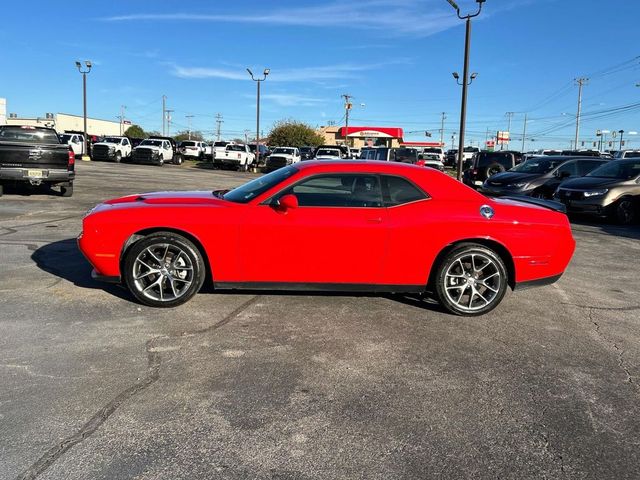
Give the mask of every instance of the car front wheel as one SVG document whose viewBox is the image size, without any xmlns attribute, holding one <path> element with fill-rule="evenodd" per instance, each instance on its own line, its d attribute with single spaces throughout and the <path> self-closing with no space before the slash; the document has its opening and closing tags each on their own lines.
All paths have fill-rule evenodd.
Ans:
<svg viewBox="0 0 640 480">
<path fill-rule="evenodd" d="M 503 261 L 493 250 L 478 244 L 469 243 L 461 245 L 448 254 L 439 266 L 436 275 L 436 292 L 442 306 L 449 312 L 457 315 L 468 316 L 475 316 L 484 314 L 492 310 L 500 303 L 506 292 L 508 281 L 507 272 Z"/>
<path fill-rule="evenodd" d="M 194 244 L 182 236 L 168 232 L 151 235 L 135 243 L 126 255 L 124 262 L 124 275 L 125 284 L 136 299 L 146 305 L 154 307 L 173 307 L 183 304 L 193 297 L 202 287 L 205 277 L 205 264 L 202 256 Z"/>
<path fill-rule="evenodd" d="M 615 212 L 615 217 L 618 223 L 624 225 L 628 225 L 632 224 L 635 220 L 636 214 L 634 207 L 633 200 L 630 198 L 623 198 L 616 203 Z"/>
</svg>

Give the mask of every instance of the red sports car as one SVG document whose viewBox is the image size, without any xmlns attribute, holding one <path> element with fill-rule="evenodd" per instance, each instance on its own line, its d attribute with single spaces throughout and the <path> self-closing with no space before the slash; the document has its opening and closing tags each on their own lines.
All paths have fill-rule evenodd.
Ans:
<svg viewBox="0 0 640 480">
<path fill-rule="evenodd" d="M 218 289 L 267 289 L 394 292 L 434 292 L 445 309 L 458 315 L 480 315 L 498 306 L 507 288 L 551 284 L 561 276 L 573 255 L 575 244 L 567 217 L 559 211 L 560 204 L 535 200 L 489 199 L 439 171 L 400 163 L 355 161 L 318 162 L 312 161 L 282 168 L 229 191 L 166 192 L 131 195 L 99 204 L 85 218 L 78 246 L 94 268 L 94 278 L 124 283 L 138 301 L 150 306 L 170 307 L 182 304 L 196 294 L 207 279 Z"/>
</svg>

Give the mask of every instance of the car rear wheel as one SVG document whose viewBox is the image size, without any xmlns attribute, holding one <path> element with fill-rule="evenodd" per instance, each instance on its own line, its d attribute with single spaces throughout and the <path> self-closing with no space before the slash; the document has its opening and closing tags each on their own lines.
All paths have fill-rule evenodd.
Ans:
<svg viewBox="0 0 640 480">
<path fill-rule="evenodd" d="M 176 155 L 173 160 L 173 163 L 176 165 L 181 165 L 183 161 L 183 157 L 180 155 Z"/>
<path fill-rule="evenodd" d="M 617 222 L 623 225 L 627 225 L 631 224 L 635 221 L 636 217 L 635 207 L 631 198 L 623 198 L 616 203 L 615 214 L 615 218 Z"/>
<path fill-rule="evenodd" d="M 70 183 L 68 185 L 64 186 L 64 185 L 60 187 L 61 196 L 64 197 L 71 197 L 73 194 L 73 185 L 74 184 Z"/>
<path fill-rule="evenodd" d="M 468 243 L 461 245 L 448 254 L 439 266 L 436 275 L 436 292 L 443 307 L 449 312 L 457 315 L 468 316 L 475 316 L 484 314 L 494 309 L 501 301 L 505 294 L 508 281 L 507 272 L 504 264 L 500 257 L 492 250 L 479 244 Z"/>
<path fill-rule="evenodd" d="M 146 305 L 154 307 L 173 307 L 183 304 L 193 297 L 202 287 L 205 277 L 205 266 L 203 258 L 199 251 L 192 242 L 182 236 L 168 232 L 154 234 L 139 241 L 132 246 L 124 260 L 124 276 L 125 284 L 137 300 Z"/>
</svg>

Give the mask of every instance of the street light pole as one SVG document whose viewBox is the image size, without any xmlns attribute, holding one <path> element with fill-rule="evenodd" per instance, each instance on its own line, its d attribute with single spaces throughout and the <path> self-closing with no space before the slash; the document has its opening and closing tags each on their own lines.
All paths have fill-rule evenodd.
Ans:
<svg viewBox="0 0 640 480">
<path fill-rule="evenodd" d="M 578 96 L 578 102 L 576 120 L 575 144 L 575 148 L 577 151 L 579 140 L 580 123 L 582 104 L 582 89 L 588 80 L 587 78 L 577 78 L 576 81 L 578 85 L 579 89 Z"/>
<path fill-rule="evenodd" d="M 83 69 L 83 64 L 79 61 L 76 61 L 75 64 L 78 70 L 83 76 L 83 109 L 84 131 L 83 129 L 84 137 L 84 145 L 83 154 L 88 155 L 88 144 L 89 144 L 87 136 L 87 107 L 86 84 L 86 75 L 91 71 L 92 65 L 92 61 L 85 60 L 84 65 L 87 69 Z"/>
<path fill-rule="evenodd" d="M 527 129 L 527 115 L 525 112 L 524 121 L 523 136 L 522 141 L 522 145 L 521 152 L 524 153 L 525 149 L 525 141 Z"/>
<path fill-rule="evenodd" d="M 624 130 L 619 130 L 620 136 L 619 150 L 622 150 L 623 144 L 623 140 Z"/>
<path fill-rule="evenodd" d="M 270 72 L 269 68 L 264 69 L 262 78 L 255 78 L 251 70 L 248 67 L 247 70 L 250 75 L 252 80 L 257 83 L 257 96 L 256 119 L 256 151 L 255 156 L 256 162 L 256 168 L 259 164 L 260 158 L 259 142 L 260 138 L 260 98 L 261 82 L 265 81 Z"/>
<path fill-rule="evenodd" d="M 463 16 L 460 13 L 460 9 L 454 0 L 446 0 L 455 9 L 458 16 L 461 20 L 466 20 L 465 46 L 464 59 L 464 65 L 462 83 L 458 82 L 462 87 L 461 111 L 460 122 L 459 143 L 457 173 L 457 178 L 460 182 L 462 178 L 462 166 L 464 155 L 465 129 L 467 101 L 467 88 L 478 74 L 473 73 L 469 82 L 469 64 L 471 28 L 471 19 L 479 15 L 482 8 L 482 4 L 487 0 L 475 0 L 478 4 L 478 9 L 476 13 Z M 459 75 L 454 72 L 454 78 L 458 81 Z"/>
</svg>

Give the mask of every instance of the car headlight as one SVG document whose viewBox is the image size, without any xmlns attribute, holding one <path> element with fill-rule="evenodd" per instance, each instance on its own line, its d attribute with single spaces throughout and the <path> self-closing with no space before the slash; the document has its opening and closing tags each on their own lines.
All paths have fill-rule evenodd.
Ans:
<svg viewBox="0 0 640 480">
<path fill-rule="evenodd" d="M 596 190 L 584 191 L 583 194 L 585 198 L 586 198 L 605 195 L 608 191 L 608 189 L 600 189 Z"/>
</svg>

